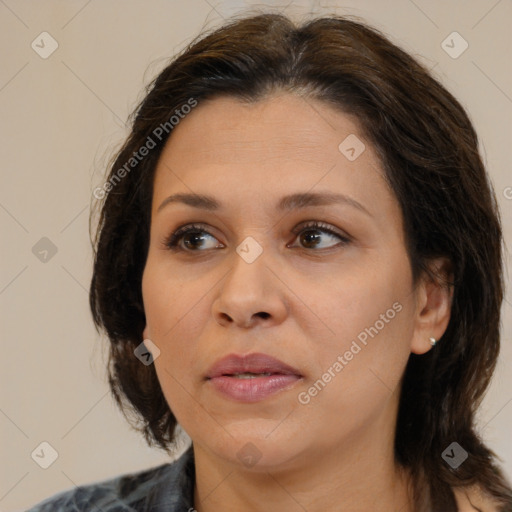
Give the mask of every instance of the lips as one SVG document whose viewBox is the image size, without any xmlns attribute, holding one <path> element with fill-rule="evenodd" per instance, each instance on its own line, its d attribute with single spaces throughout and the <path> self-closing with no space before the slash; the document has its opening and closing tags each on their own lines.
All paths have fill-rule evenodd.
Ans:
<svg viewBox="0 0 512 512">
<path fill-rule="evenodd" d="M 279 360 L 263 353 L 254 353 L 243 356 L 231 354 L 217 361 L 209 370 L 206 378 L 211 379 L 223 376 L 233 376 L 247 373 L 254 374 L 289 375 L 302 376 L 298 369 L 294 368 Z"/>
<path fill-rule="evenodd" d="M 298 370 L 273 357 L 259 353 L 254 353 L 243 356 L 232 354 L 216 362 L 210 369 L 206 378 L 206 384 L 218 393 L 225 399 L 241 403 L 251 404 L 270 399 L 276 395 L 286 396 L 285 391 L 291 389 L 304 379 Z"/>
</svg>

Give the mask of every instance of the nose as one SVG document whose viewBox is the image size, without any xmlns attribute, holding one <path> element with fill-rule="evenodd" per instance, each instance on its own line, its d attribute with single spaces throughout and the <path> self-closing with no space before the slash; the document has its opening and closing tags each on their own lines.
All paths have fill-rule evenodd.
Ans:
<svg viewBox="0 0 512 512">
<path fill-rule="evenodd" d="M 270 259 L 264 250 L 254 261 L 246 259 L 235 251 L 232 255 L 232 265 L 221 285 L 218 289 L 218 294 L 212 305 L 212 312 L 216 321 L 224 327 L 236 326 L 246 329 L 259 325 L 267 327 L 278 325 L 284 321 L 288 312 L 288 305 L 285 285 L 278 278 L 276 272 L 269 267 Z"/>
</svg>

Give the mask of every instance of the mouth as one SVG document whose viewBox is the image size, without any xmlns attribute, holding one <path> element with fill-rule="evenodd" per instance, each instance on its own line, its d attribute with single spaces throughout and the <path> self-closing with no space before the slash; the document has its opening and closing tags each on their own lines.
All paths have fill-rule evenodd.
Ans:
<svg viewBox="0 0 512 512">
<path fill-rule="evenodd" d="M 209 371 L 206 379 L 211 385 L 222 397 L 239 402 L 251 403 L 260 401 L 290 388 L 304 378 L 298 370 L 269 355 L 256 353 L 243 356 L 232 354 L 218 361 Z"/>
<path fill-rule="evenodd" d="M 217 361 L 209 370 L 206 379 L 211 379 L 219 377 L 231 377 L 243 379 L 253 379 L 259 377 L 268 377 L 274 375 L 293 375 L 302 377 L 299 370 L 271 356 L 260 353 L 254 353 L 242 356 L 235 354 L 231 354 Z"/>
<path fill-rule="evenodd" d="M 225 374 L 222 376 L 231 377 L 242 379 L 249 379 L 258 377 L 274 375 L 278 375 L 278 373 L 272 373 L 268 372 L 264 373 L 258 373 L 244 372 L 246 373 L 230 374 Z"/>
</svg>

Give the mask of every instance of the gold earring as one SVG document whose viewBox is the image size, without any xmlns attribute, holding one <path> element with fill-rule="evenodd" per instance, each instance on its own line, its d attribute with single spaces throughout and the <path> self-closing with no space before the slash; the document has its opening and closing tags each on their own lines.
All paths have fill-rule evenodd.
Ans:
<svg viewBox="0 0 512 512">
<path fill-rule="evenodd" d="M 436 345 L 437 341 L 434 337 L 430 337 L 429 340 L 431 345 L 434 346 Z"/>
</svg>

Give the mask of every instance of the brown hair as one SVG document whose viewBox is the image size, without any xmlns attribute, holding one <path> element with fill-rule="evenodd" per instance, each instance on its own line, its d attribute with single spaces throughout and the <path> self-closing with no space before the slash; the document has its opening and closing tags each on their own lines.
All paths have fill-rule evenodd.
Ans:
<svg viewBox="0 0 512 512">
<path fill-rule="evenodd" d="M 114 396 L 125 415 L 132 412 L 133 426 L 142 432 L 148 442 L 167 450 L 174 440 L 177 422 L 165 400 L 153 365 L 145 366 L 134 356 L 134 349 L 141 343 L 145 317 L 140 284 L 148 250 L 153 178 L 160 153 L 172 129 L 159 139 L 154 136 L 156 128 L 166 123 L 175 111 L 193 99 L 199 101 L 225 95 L 249 102 L 259 101 L 275 90 L 285 90 L 327 103 L 359 120 L 362 130 L 378 152 L 387 179 L 402 209 L 409 258 L 415 284 L 424 271 L 433 279 L 440 279 L 429 270 L 429 260 L 444 255 L 453 263 L 454 288 L 450 324 L 436 348 L 424 355 L 411 354 L 403 379 L 395 441 L 396 462 L 412 471 L 417 509 L 456 511 L 452 487 L 478 484 L 483 491 L 511 509 L 512 493 L 489 450 L 475 431 L 474 416 L 493 373 L 499 353 L 500 307 L 503 299 L 502 236 L 496 199 L 479 154 L 477 136 L 467 115 L 457 100 L 418 62 L 368 25 L 338 15 L 310 20 L 298 27 L 283 15 L 263 14 L 232 21 L 207 35 L 196 39 L 156 77 L 133 116 L 132 130 L 110 169 L 109 181 L 151 137 L 156 146 L 114 185 L 103 201 L 94 243 L 95 259 L 89 300 L 96 326 L 105 330 L 110 340 L 109 381 Z M 440 456 L 454 440 L 470 454 L 467 460 L 454 470 Z"/>
</svg>

